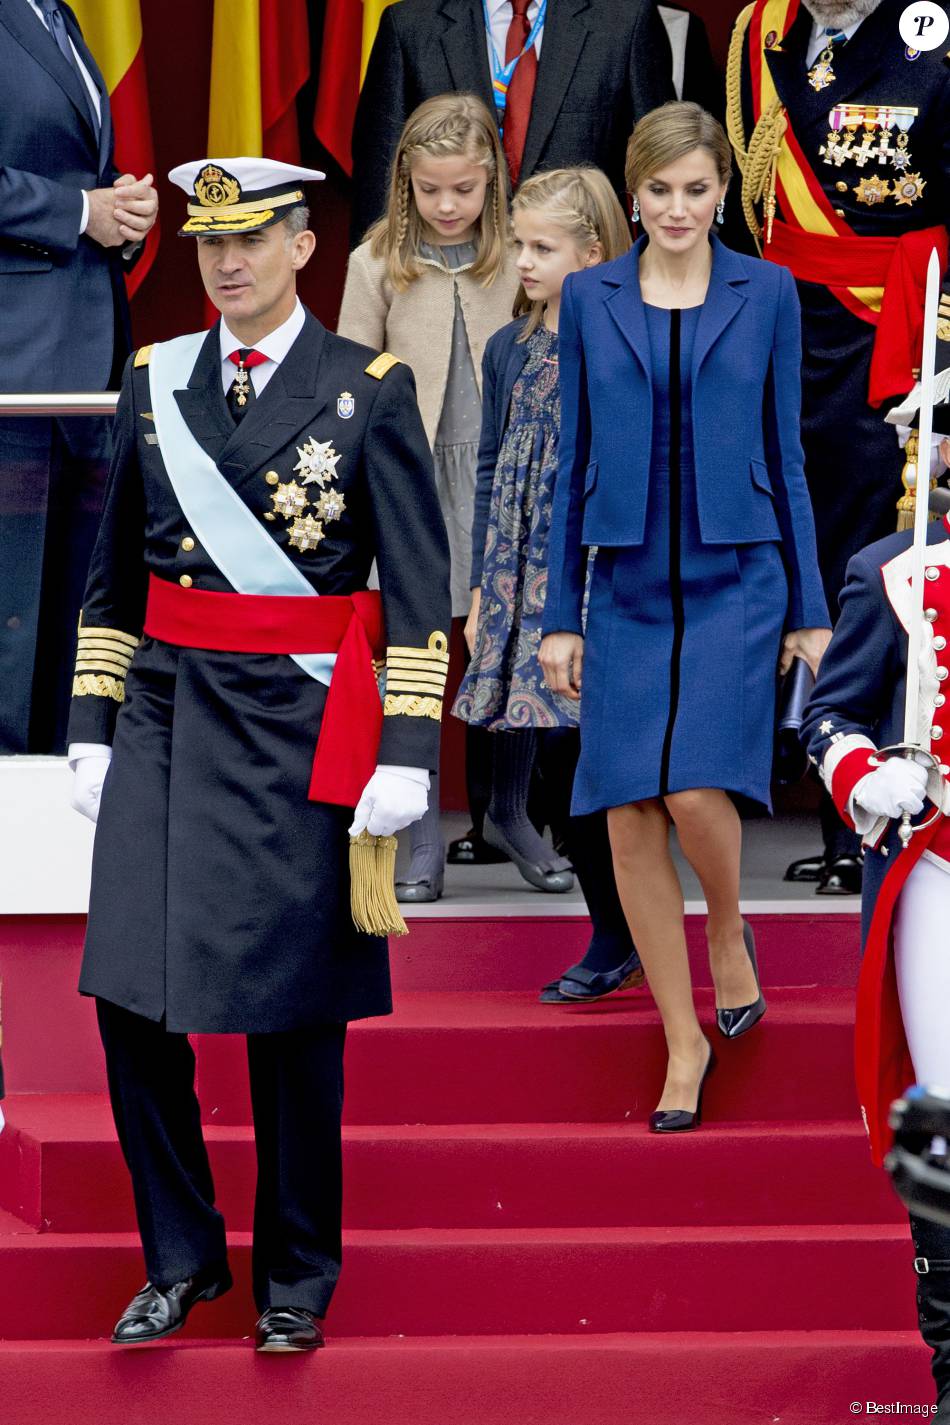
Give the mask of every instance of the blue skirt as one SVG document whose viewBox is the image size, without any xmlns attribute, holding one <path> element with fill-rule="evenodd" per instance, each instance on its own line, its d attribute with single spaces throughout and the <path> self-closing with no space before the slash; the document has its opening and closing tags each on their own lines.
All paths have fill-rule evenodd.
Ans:
<svg viewBox="0 0 950 1425">
<path fill-rule="evenodd" d="M 779 544 L 710 545 L 700 541 L 693 462 L 686 457 L 674 477 L 672 522 L 670 469 L 654 468 L 645 542 L 642 546 L 598 549 L 594 563 L 586 631 L 581 707 L 581 754 L 575 780 L 572 813 L 578 815 L 693 788 L 719 788 L 769 808 L 777 663 L 788 604 L 788 582 Z"/>
</svg>

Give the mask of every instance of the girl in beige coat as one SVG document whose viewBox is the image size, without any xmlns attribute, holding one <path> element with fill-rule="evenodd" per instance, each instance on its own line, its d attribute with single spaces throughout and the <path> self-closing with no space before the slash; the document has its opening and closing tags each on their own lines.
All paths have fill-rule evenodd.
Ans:
<svg viewBox="0 0 950 1425">
<path fill-rule="evenodd" d="M 504 158 L 495 121 L 479 98 L 464 94 L 446 94 L 426 101 L 408 118 L 395 155 L 387 212 L 350 257 L 338 326 L 339 334 L 399 357 L 414 370 L 420 411 L 433 452 L 437 487 L 451 548 L 453 616 L 466 617 L 470 603 L 471 530 L 481 415 L 481 364 L 488 337 L 509 322 L 519 282 L 509 235 Z M 429 815 L 414 826 L 411 836 L 413 855 L 408 877 L 398 885 L 402 900 L 435 900 L 441 893 L 444 850 L 438 828 L 438 797 L 432 794 Z"/>
</svg>

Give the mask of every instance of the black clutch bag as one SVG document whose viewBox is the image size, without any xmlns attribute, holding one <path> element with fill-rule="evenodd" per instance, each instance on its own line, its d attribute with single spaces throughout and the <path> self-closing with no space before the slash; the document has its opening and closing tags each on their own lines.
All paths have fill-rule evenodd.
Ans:
<svg viewBox="0 0 950 1425">
<path fill-rule="evenodd" d="M 805 708 L 814 687 L 815 679 L 808 664 L 802 659 L 796 656 L 789 671 L 781 678 L 778 692 L 773 765 L 773 779 L 783 785 L 789 785 L 801 780 L 809 766 L 806 752 L 800 740 L 800 734 Z"/>
</svg>

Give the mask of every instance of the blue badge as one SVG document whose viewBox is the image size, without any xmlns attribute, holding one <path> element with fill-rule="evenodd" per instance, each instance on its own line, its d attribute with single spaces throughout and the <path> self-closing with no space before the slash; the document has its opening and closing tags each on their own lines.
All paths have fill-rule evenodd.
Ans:
<svg viewBox="0 0 950 1425">
<path fill-rule="evenodd" d="M 908 44 L 905 49 L 905 58 L 909 61 L 914 61 L 920 58 L 922 51 L 914 48 Z"/>
<path fill-rule="evenodd" d="M 346 420 L 350 419 L 353 415 L 355 410 L 355 401 L 353 395 L 346 390 L 339 395 L 337 403 L 337 413 L 340 418 Z"/>
</svg>

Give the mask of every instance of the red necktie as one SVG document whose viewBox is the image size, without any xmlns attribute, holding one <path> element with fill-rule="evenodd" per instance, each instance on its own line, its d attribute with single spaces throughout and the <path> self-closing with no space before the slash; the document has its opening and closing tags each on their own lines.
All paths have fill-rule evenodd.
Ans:
<svg viewBox="0 0 950 1425">
<path fill-rule="evenodd" d="M 268 360 L 266 355 L 254 349 L 240 348 L 230 353 L 228 358 L 238 369 L 233 383 L 226 395 L 227 404 L 235 421 L 239 422 L 246 412 L 248 406 L 256 397 L 252 381 L 248 373 L 250 368 L 261 364 Z"/>
<path fill-rule="evenodd" d="M 537 47 L 533 45 L 529 51 L 523 54 L 516 67 L 508 89 L 503 131 L 503 146 L 508 164 L 512 186 L 516 185 L 519 179 L 538 66 Z M 529 0 L 512 0 L 512 18 L 507 35 L 505 59 L 506 64 L 522 52 L 530 32 L 530 26 L 527 14 Z"/>
</svg>

